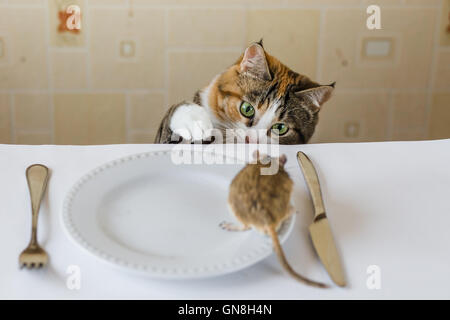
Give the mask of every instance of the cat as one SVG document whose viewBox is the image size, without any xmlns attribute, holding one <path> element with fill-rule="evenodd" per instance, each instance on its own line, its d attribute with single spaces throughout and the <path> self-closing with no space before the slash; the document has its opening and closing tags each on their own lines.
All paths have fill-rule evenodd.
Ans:
<svg viewBox="0 0 450 320">
<path fill-rule="evenodd" d="M 197 92 L 191 102 L 185 101 L 171 107 L 163 118 L 156 136 L 155 143 L 187 143 L 197 141 L 211 141 L 211 135 L 214 130 L 220 130 L 221 136 L 227 135 L 227 139 L 231 128 L 240 142 L 256 143 L 263 138 L 281 144 L 304 144 L 308 142 L 313 134 L 318 121 L 318 114 L 321 107 L 331 96 L 335 83 L 328 85 L 320 85 L 307 77 L 293 71 L 265 51 L 261 40 L 250 45 L 234 64 L 213 79 L 207 87 Z M 222 140 L 213 142 L 224 143 Z"/>
</svg>

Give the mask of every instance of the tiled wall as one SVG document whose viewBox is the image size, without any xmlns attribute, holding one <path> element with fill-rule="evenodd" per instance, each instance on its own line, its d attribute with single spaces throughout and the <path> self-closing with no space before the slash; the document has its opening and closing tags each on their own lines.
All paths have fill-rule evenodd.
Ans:
<svg viewBox="0 0 450 320">
<path fill-rule="evenodd" d="M 450 0 L 170 0 L 0 0 L 0 143 L 37 144 L 88 144 L 152 142 L 158 123 L 168 106 L 181 100 L 190 98 L 197 89 L 203 87 L 216 74 L 235 61 L 249 43 L 264 37 L 265 48 L 293 69 L 324 83 L 338 81 L 335 96 L 324 107 L 314 142 L 402 140 L 450 138 L 450 32 L 445 32 L 449 24 Z M 59 12 L 70 4 L 81 6 L 81 32 L 59 32 Z M 380 4 L 382 30 L 367 30 L 366 25 L 368 4 Z M 380 58 L 368 55 L 365 50 L 367 43 L 379 42 L 390 45 L 389 53 Z"/>
</svg>

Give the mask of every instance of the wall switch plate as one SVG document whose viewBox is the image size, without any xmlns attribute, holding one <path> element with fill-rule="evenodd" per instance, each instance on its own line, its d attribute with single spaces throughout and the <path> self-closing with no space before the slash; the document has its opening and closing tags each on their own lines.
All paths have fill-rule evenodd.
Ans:
<svg viewBox="0 0 450 320">
<path fill-rule="evenodd" d="M 391 59 L 394 55 L 394 50 L 395 40 L 390 37 L 369 37 L 363 39 L 363 42 L 361 55 L 363 60 L 370 59 L 370 60 L 375 59 Z"/>
<path fill-rule="evenodd" d="M 391 46 L 391 41 L 385 39 L 382 39 L 378 40 L 371 40 L 366 42 L 365 47 L 365 55 L 368 57 L 386 57 L 390 55 L 392 49 Z"/>
<path fill-rule="evenodd" d="M 400 63 L 400 58 L 402 46 L 402 36 L 400 33 L 390 32 L 383 32 L 375 36 L 369 33 L 362 33 L 358 35 L 358 37 L 355 48 L 355 65 L 362 67 L 391 67 Z"/>
</svg>

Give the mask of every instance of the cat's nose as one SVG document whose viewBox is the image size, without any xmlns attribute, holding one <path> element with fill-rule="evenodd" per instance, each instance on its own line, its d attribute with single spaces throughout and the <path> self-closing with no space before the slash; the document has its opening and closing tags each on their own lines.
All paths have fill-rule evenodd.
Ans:
<svg viewBox="0 0 450 320">
<path fill-rule="evenodd" d="M 250 143 L 250 139 L 249 136 L 245 136 L 245 144 L 249 144 Z"/>
</svg>

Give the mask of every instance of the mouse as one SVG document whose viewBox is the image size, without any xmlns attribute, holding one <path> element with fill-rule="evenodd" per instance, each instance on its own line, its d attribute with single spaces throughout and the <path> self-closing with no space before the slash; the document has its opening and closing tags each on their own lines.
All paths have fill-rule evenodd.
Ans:
<svg viewBox="0 0 450 320">
<path fill-rule="evenodd" d="M 230 210 L 240 224 L 235 224 L 223 221 L 220 225 L 221 228 L 228 231 L 245 231 L 254 229 L 262 233 L 271 237 L 274 250 L 283 269 L 291 276 L 295 279 L 303 283 L 315 287 L 327 289 L 328 285 L 308 279 L 295 271 L 288 262 L 280 243 L 277 231 L 283 222 L 293 214 L 294 209 L 291 203 L 291 195 L 293 188 L 293 182 L 289 175 L 284 169 L 287 159 L 285 155 L 282 155 L 278 158 L 272 158 L 266 155 L 260 155 L 257 150 L 253 156 L 256 161 L 250 162 L 242 169 L 238 173 L 233 179 L 229 187 L 228 202 Z M 277 169 L 269 174 L 262 174 L 262 169 L 270 167 Z M 273 161 L 277 162 L 274 167 Z"/>
</svg>

